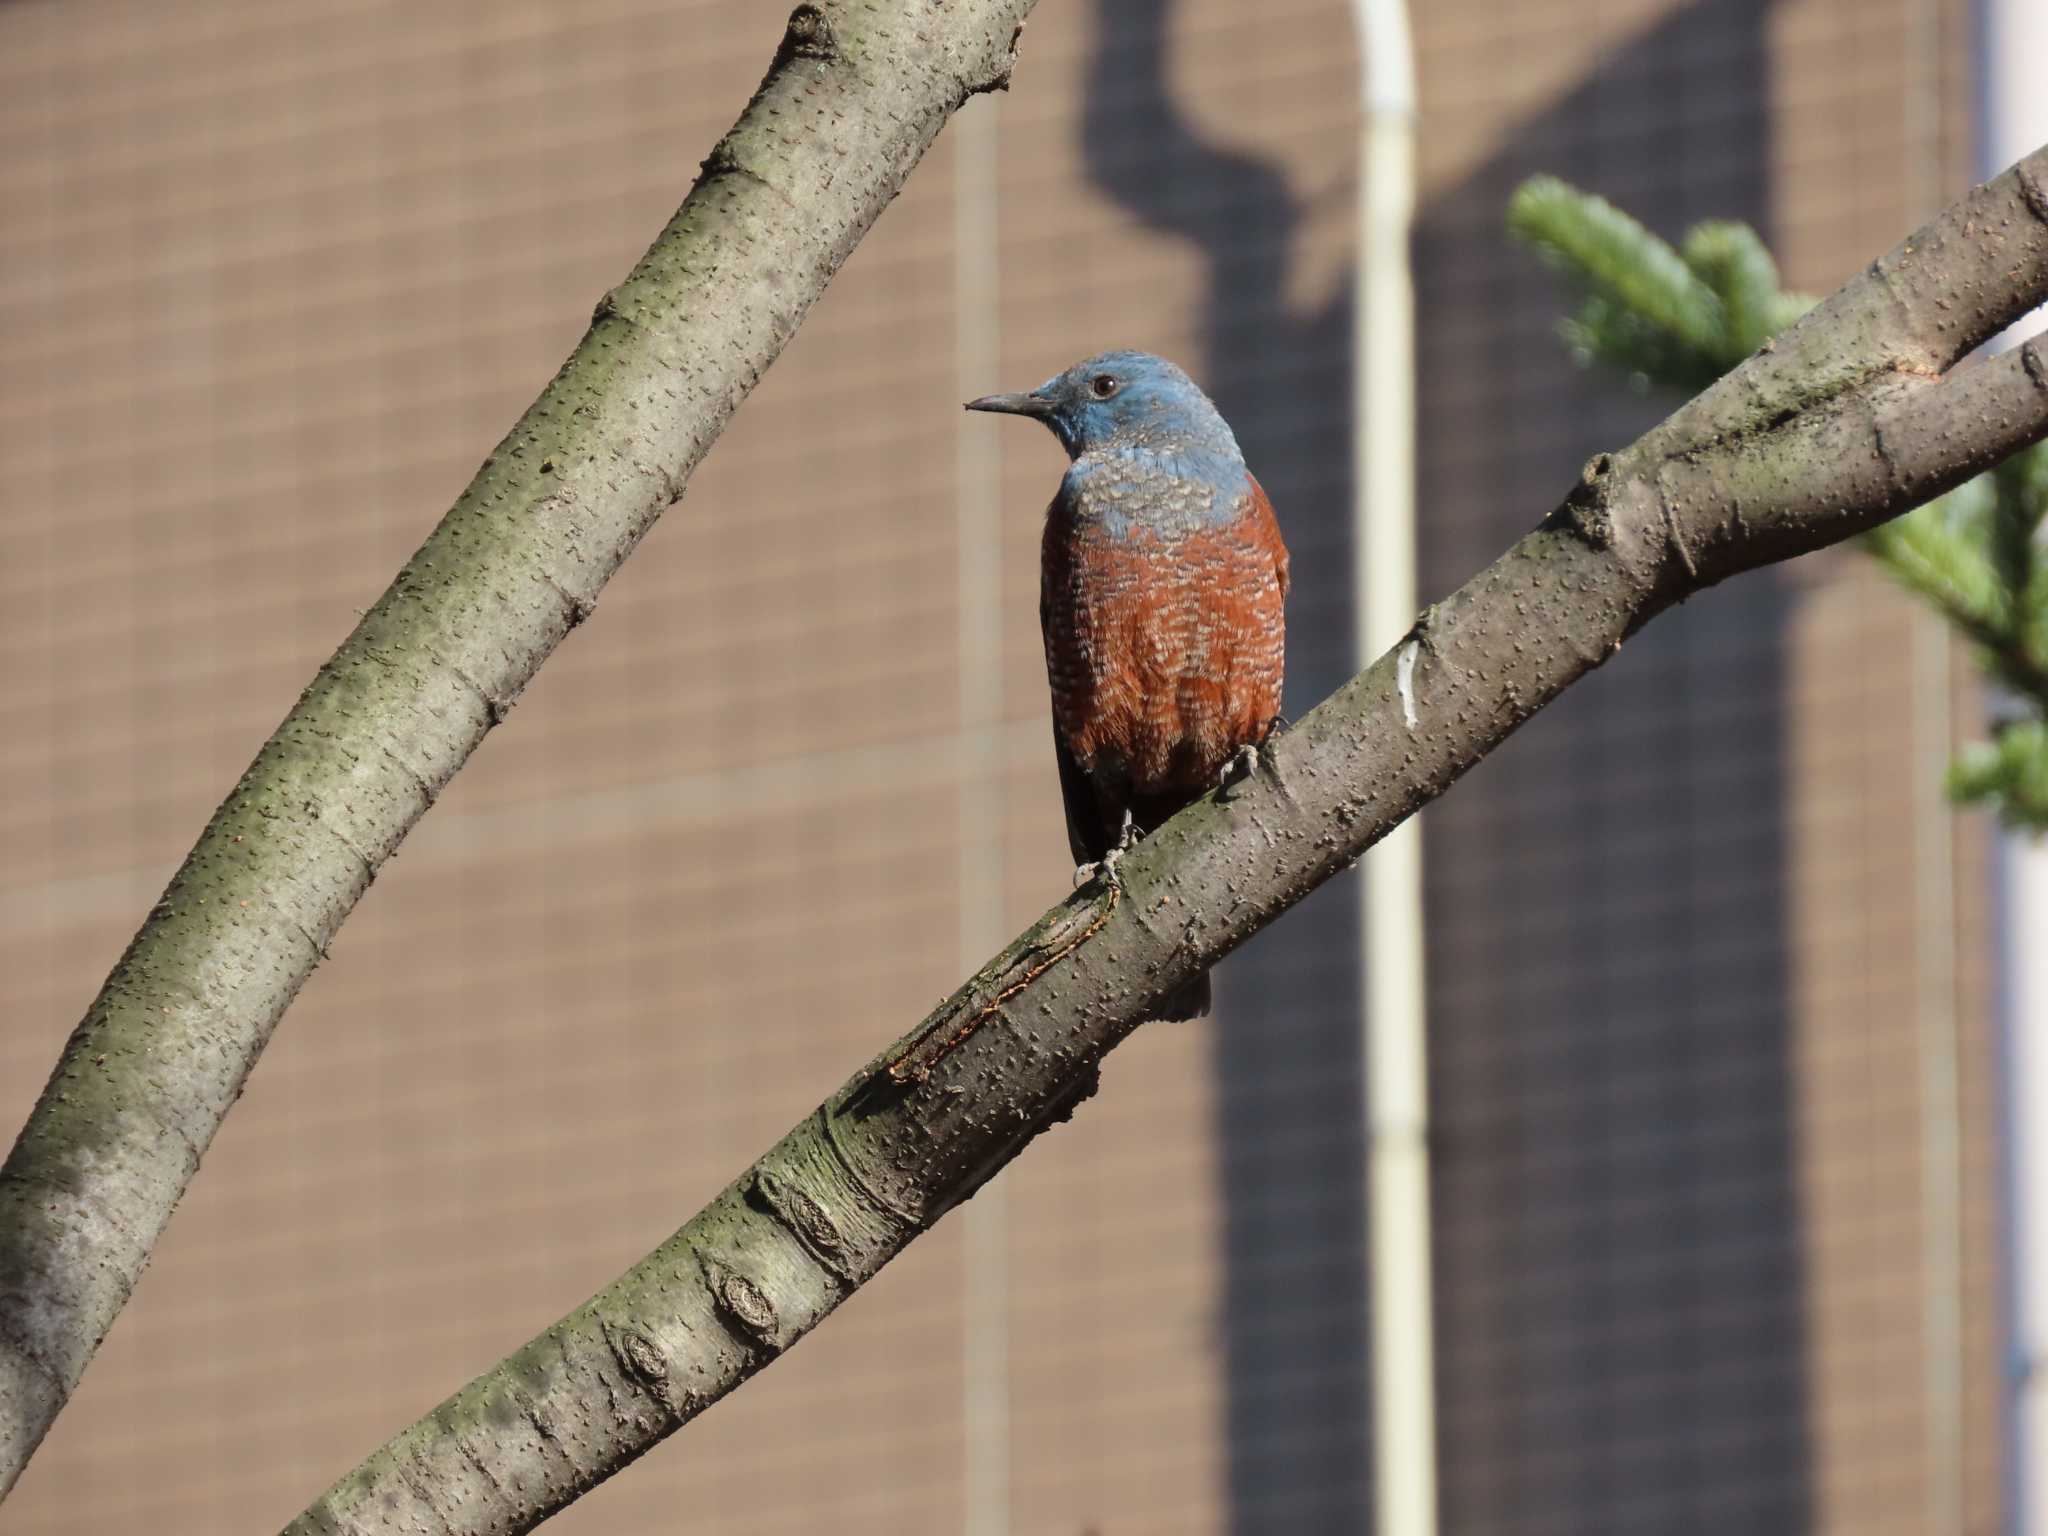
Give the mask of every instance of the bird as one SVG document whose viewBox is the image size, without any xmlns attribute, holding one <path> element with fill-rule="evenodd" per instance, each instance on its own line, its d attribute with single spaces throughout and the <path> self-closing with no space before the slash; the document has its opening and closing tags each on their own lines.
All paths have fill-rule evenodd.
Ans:
<svg viewBox="0 0 2048 1536">
<path fill-rule="evenodd" d="M 1289 558 L 1272 506 L 1218 408 L 1182 368 L 1152 353 L 1120 348 L 1088 357 L 1030 391 L 989 395 L 966 403 L 966 409 L 1035 418 L 1051 430 L 1071 460 L 1046 513 L 1041 546 L 1040 618 L 1051 699 L 1055 753 L 1077 886 L 1100 868 L 1114 878 L 1115 861 L 1134 842 L 1255 758 L 1280 723 Z M 1212 992 L 1206 971 L 1158 1005 L 1153 1018 L 1186 1020 L 1209 1013 Z"/>
</svg>

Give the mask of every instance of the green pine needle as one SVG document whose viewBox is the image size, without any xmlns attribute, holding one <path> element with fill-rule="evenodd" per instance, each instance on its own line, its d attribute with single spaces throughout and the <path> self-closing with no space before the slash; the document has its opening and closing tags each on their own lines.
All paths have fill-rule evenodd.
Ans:
<svg viewBox="0 0 2048 1536">
<path fill-rule="evenodd" d="M 1970 535 L 1970 523 L 1957 520 L 1943 498 L 1881 525 L 1865 536 L 1865 544 L 1895 579 L 1939 607 L 1952 622 L 1980 643 L 1996 648 L 2008 642 L 2013 625 L 2013 594 L 2004 584 L 1982 544 Z"/>
<path fill-rule="evenodd" d="M 1688 266 L 1720 298 L 1724 319 L 1719 351 L 1724 371 L 1748 356 L 1778 328 L 1778 303 L 1781 293 L 1777 265 L 1753 230 L 1743 224 L 1725 221 L 1709 221 L 1696 225 L 1686 236 L 1681 253 Z"/>
<path fill-rule="evenodd" d="M 1961 754 L 1951 768 L 1947 784 L 1951 798 L 1962 804 L 1981 804 L 1995 807 L 2008 825 L 2020 830 L 2048 831 L 2048 726 L 2038 719 L 2020 719 L 2004 725 L 1989 742 L 1974 743 Z"/>
<path fill-rule="evenodd" d="M 1577 318 L 1574 341 L 1601 361 L 1656 378 L 1666 369 L 1681 369 L 1689 376 L 1711 369 L 1710 378 L 1720 373 L 1725 327 L 1721 298 L 1670 245 L 1603 199 L 1541 175 L 1524 182 L 1513 195 L 1507 216 L 1510 230 L 1583 291 L 1589 302 Z"/>
<path fill-rule="evenodd" d="M 1774 335 L 1788 327 L 1803 316 L 1819 302 L 1816 296 L 1794 291 L 1778 293 L 1773 303 L 1772 320 L 1765 335 Z"/>
</svg>

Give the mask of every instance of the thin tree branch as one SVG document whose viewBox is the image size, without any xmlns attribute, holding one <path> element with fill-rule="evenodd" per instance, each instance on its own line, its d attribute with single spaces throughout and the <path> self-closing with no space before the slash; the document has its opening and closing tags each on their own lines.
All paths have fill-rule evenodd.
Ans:
<svg viewBox="0 0 2048 1536">
<path fill-rule="evenodd" d="M 1942 492 L 2048 432 L 2048 342 L 1956 368 L 1963 355 L 2048 294 L 2048 149 L 1967 196 L 1742 366 L 1621 453 L 1596 457 L 1562 505 L 1490 567 L 1422 615 L 1407 639 L 1267 747 L 1255 775 L 1186 809 L 1123 859 L 1118 889 L 1088 888 L 1052 910 L 935 1012 L 806 1119 L 661 1247 L 580 1308 L 380 1449 L 289 1527 L 294 1536 L 413 1529 L 452 1533 L 529 1530 L 773 1361 L 902 1249 L 1095 1089 L 1097 1064 L 1157 1002 L 1234 949 L 1437 795 L 1659 612 L 1730 575 L 1835 543 Z M 937 1039 L 958 1042 L 944 1055 L 912 1047 Z M 918 1063 L 900 1084 L 886 1063 Z"/>
<path fill-rule="evenodd" d="M 85 1369 L 272 1029 L 377 871 L 569 630 L 588 615 L 606 581 L 686 484 L 692 470 L 954 110 L 973 93 L 1005 86 L 1030 0 L 822 0 L 797 6 L 756 96 L 707 160 L 686 201 L 628 278 L 600 300 L 585 338 L 372 610 L 317 676 L 217 812 L 76 1030 L 0 1175 L 0 1496 L 10 1487 Z"/>
</svg>

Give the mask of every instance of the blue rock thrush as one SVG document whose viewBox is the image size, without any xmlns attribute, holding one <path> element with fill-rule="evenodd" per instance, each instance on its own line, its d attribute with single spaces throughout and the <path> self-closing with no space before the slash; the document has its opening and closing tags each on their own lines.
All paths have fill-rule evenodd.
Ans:
<svg viewBox="0 0 2048 1536">
<path fill-rule="evenodd" d="M 977 398 L 967 408 L 1033 417 L 1052 429 L 1072 461 L 1048 510 L 1042 544 L 1040 616 L 1051 692 L 1056 754 L 1072 854 L 1083 867 L 1108 859 L 1218 783 L 1235 758 L 1267 740 L 1280 716 L 1288 558 L 1269 500 L 1246 466 L 1231 430 L 1209 399 L 1178 366 L 1142 351 L 1111 351 L 1077 364 L 1033 391 Z M 1164 1002 L 1155 1017 L 1192 1018 L 1208 1012 L 1211 992 L 1206 974 Z"/>
</svg>

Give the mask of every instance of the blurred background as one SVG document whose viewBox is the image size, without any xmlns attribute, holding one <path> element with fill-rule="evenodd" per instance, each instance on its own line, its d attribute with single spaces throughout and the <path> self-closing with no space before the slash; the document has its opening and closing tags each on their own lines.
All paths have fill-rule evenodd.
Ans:
<svg viewBox="0 0 2048 1536">
<path fill-rule="evenodd" d="M 1035 614 L 1038 523 L 1063 462 L 1050 436 L 962 415 L 957 403 L 1122 344 L 1182 360 L 1232 420 L 1295 551 L 1288 704 L 1297 716 L 1353 670 L 1358 597 L 1351 528 L 1361 67 L 1349 0 L 1045 0 L 1031 20 L 1012 94 L 971 103 L 862 246 L 673 510 L 377 883 L 279 1032 L 122 1318 L 0 1520 L 8 1534 L 275 1529 L 376 1444 L 637 1259 L 1069 884 Z M 1992 835 L 1942 801 L 1940 771 L 1983 710 L 1962 655 L 1858 554 L 1835 550 L 1708 594 L 1660 622 L 1482 765 L 1424 818 L 1429 1162 L 1435 1461 L 1445 1533 L 1995 1532 L 2006 1519 Z M 781 32 L 781 9 L 717 1 L 9 0 L 0 30 L 0 1125 L 19 1125 L 70 1028 L 230 780 L 564 355 L 752 90 Z M 1344 879 L 1224 965 L 1213 1019 L 1144 1029 L 1106 1064 L 1103 1092 L 780 1364 L 549 1529 L 1082 1536 L 1372 1531 L 1375 1481 L 1359 881 Z M 1555 335 L 1559 293 L 1502 227 L 1507 195 L 1531 171 L 1566 175 L 1669 233 L 1708 216 L 1755 223 L 1797 287 L 1831 290 L 1979 171 L 1977 6 L 1958 0 L 1439 0 L 1416 7 L 1419 590 L 1444 593 L 1547 511 L 1591 452 L 1627 441 L 1663 407 L 1573 367 Z"/>
</svg>

